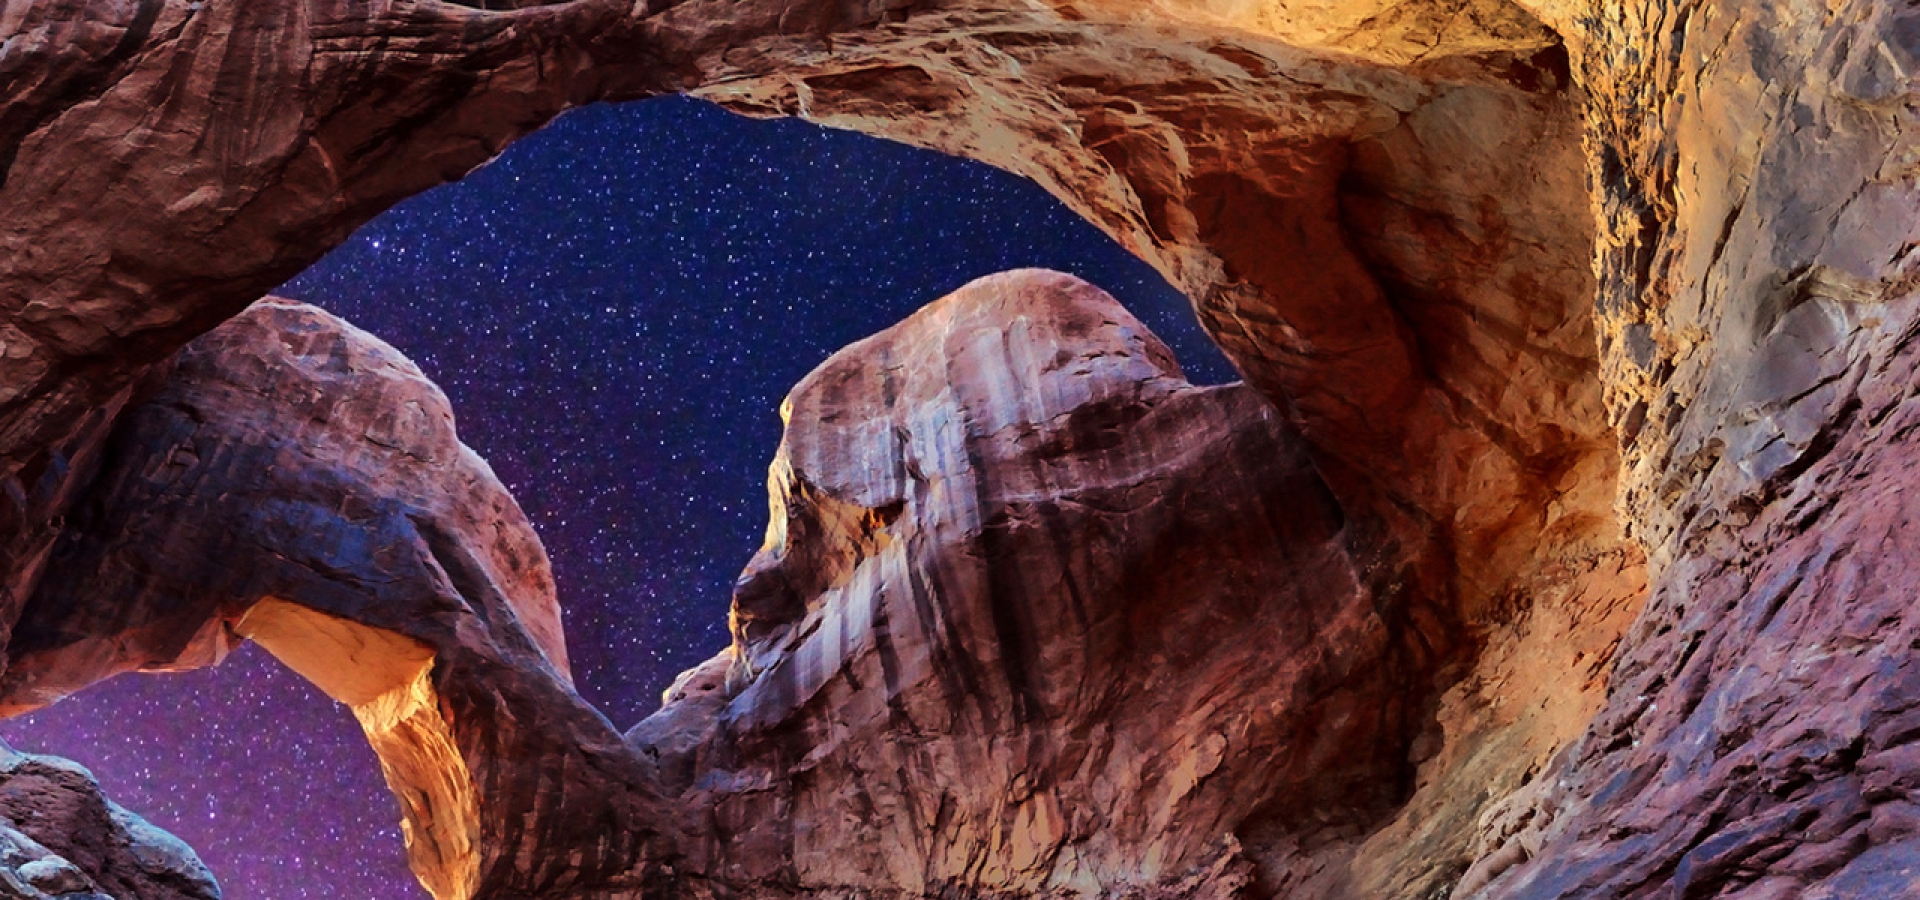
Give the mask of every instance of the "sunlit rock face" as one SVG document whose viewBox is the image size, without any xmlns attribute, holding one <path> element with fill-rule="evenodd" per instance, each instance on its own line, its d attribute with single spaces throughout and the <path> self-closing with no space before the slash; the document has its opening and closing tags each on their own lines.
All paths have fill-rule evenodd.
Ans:
<svg viewBox="0 0 1920 900">
<path fill-rule="evenodd" d="M 748 896 L 838 890 L 1095 895 L 1154 891 L 1225 897 L 1262 882 L 1279 888 L 1311 874 L 1304 849 L 1363 835 L 1406 794 L 1406 747 L 1429 721 L 1408 685 L 1432 677 L 1397 564 L 1358 547 L 1292 427 L 1252 388 L 1188 386 L 1165 346 L 1107 295 L 1066 275 L 1028 269 L 981 279 L 830 359 L 792 391 L 782 409 L 789 423 L 771 477 L 773 517 L 766 545 L 741 578 L 733 605 L 734 646 L 675 685 L 666 707 L 627 735 L 681 801 L 715 823 L 706 842 L 687 847 L 690 865 Z"/>
<path fill-rule="evenodd" d="M 21 754 L 0 743 L 0 896 L 30 900 L 67 897 L 121 900 L 219 900 L 221 893 L 213 878 L 189 847 L 103 796 L 90 774 L 77 764 L 51 757 Z"/>
<path fill-rule="evenodd" d="M 1511 0 L 1165 0 L 1153 6 L 1155 14 L 1197 25 L 1221 26 L 1266 37 L 1294 46 L 1332 49 L 1389 64 L 1402 65 L 1451 56 L 1546 48 L 1559 42 L 1557 36 L 1522 5 Z M 1118 13 L 1129 4 L 1114 2 L 1108 5 Z"/>
<path fill-rule="evenodd" d="M 753 115 L 800 115 L 998 164 L 1034 178 L 1183 287 L 1252 388 L 1282 411 L 1276 470 L 1259 478 L 1308 478 L 1338 515 L 1246 553 L 1341 548 L 1297 563 L 1309 582 L 1346 567 L 1356 591 L 1381 590 L 1393 662 L 1268 699 L 1276 708 L 1393 679 L 1418 711 L 1371 736 L 1349 723 L 1324 731 L 1362 750 L 1330 761 L 1279 743 L 1262 766 L 1174 740 L 1152 745 L 1213 766 L 1182 802 L 1242 779 L 1245 797 L 1270 797 L 1322 764 L 1333 780 L 1394 757 L 1399 775 L 1327 822 L 1208 806 L 1213 821 L 1132 807 L 1117 831 L 1151 842 L 1113 883 L 1144 884 L 1179 871 L 1250 897 L 1891 897 L 1911 892 L 1915 295 L 1914 10 L 1893 1 L 1255 0 L 1247 3 L 76 3 L 54 0 L 0 7 L 0 572 L 16 703 L 217 643 L 206 607 L 108 649 L 128 621 L 78 607 L 23 617 L 32 600 L 100 575 L 61 573 L 105 449 L 143 413 L 154 366 L 325 251 L 384 205 L 460 174 L 569 104 L 686 89 Z M 878 730 L 925 680 L 889 681 L 874 634 L 824 610 L 861 612 L 899 602 L 894 581 L 873 581 L 864 607 L 847 586 L 927 558 L 937 540 L 998 532 L 888 482 L 834 481 L 833 459 L 888 459 L 878 438 L 790 433 L 768 553 L 750 571 L 739 605 L 736 654 L 684 680 L 663 729 L 658 718 L 635 734 L 638 755 L 569 704 L 553 641 L 485 633 L 555 714 L 552 753 L 584 734 L 638 795 L 658 789 L 736 817 L 696 823 L 672 853 L 675 878 L 720 890 L 803 878 L 1025 892 L 1084 888 L 1120 839 L 1081 835 L 1071 815 L 1049 817 L 1078 744 L 1019 749 L 986 738 L 1047 721 L 1092 721 L 1079 699 L 991 667 L 967 703 L 903 708 L 900 721 L 958 723 L 944 746 L 986 748 L 964 758 L 910 758 L 886 747 L 930 745 Z M 571 850 L 478 865 L 477 896 L 504 885 L 588 883 L 646 853 L 581 837 L 593 862 L 566 876 Z M 1016 659 L 1059 622 L 1020 622 L 990 645 L 961 630 L 915 649 L 933 680 L 963 677 L 944 661 Z M 1116 707 L 1108 733 L 1141 735 L 1179 719 L 1192 684 L 1214 677 L 1166 655 L 1165 703 Z M 886 767 L 962 786 L 970 804 L 887 806 Z M 285 601 L 416 641 L 433 652 L 438 696 L 452 643 L 393 623 L 358 619 L 346 599 Z M 1108 508 L 1066 506 L 1079 532 L 1037 571 L 1081 573 L 1071 549 L 1149 534 L 1100 534 Z M 843 822 L 806 805 L 827 790 L 808 778 L 873 785 Z M 1182 542 L 1176 557 L 1214 560 L 1192 584 L 1272 560 L 1221 560 L 1206 541 Z M 413 663 L 384 666 L 373 693 L 407 710 Z M 26 634 L 60 635 L 80 663 L 50 662 Z M 848 838 L 829 860 L 819 833 L 884 835 L 885 853 Z M 945 882 L 956 847 L 980 848 L 981 865 Z M 339 644 L 414 648 L 341 627 Z M 1189 842 L 1232 831 L 1238 855 Z M 719 834 L 775 848 L 753 859 Z"/>
</svg>

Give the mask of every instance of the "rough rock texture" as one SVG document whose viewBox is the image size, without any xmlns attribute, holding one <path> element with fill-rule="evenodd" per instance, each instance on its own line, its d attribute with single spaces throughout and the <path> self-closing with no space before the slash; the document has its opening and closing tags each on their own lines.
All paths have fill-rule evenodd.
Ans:
<svg viewBox="0 0 1920 900">
<path fill-rule="evenodd" d="M 766 545 L 743 574 L 733 601 L 734 646 L 675 685 L 666 707 L 627 736 L 657 763 L 660 782 L 715 825 L 705 843 L 686 848 L 687 866 L 753 895 L 793 890 L 1010 893 L 1228 895 L 1247 883 L 1296 881 L 1303 847 L 1354 838 L 1396 805 L 1407 788 L 1406 748 L 1429 710 L 1398 686 L 1430 677 L 1429 640 L 1415 633 L 1391 567 L 1351 543 L 1340 509 L 1279 414 L 1250 387 L 1191 388 L 1164 346 L 1111 298 L 1070 276 L 1028 269 L 981 279 L 830 359 L 795 388 L 781 408 L 789 426 L 772 470 L 772 519 Z"/>
<path fill-rule="evenodd" d="M 46 900 L 51 897 L 83 900 L 219 900 L 221 892 L 200 860 L 185 844 L 103 797 L 89 772 L 76 764 L 58 758 L 21 754 L 0 743 L 0 896 L 13 900 Z"/>
<path fill-rule="evenodd" d="M 158 372 L 111 433 L 84 499 L 73 511 L 13 634 L 0 707 L 27 710 L 120 671 L 212 665 L 241 637 L 252 638 L 355 711 L 400 801 L 413 869 L 438 897 L 514 896 L 628 869 L 667 817 L 649 813 L 651 791 L 616 731 L 572 692 L 547 558 L 523 514 L 483 461 L 458 442 L 444 396 L 392 348 L 312 307 L 269 299 L 199 340 Z M 536 808 L 552 813 L 531 827 L 522 815 Z"/>
<path fill-rule="evenodd" d="M 1592 373 L 1590 222 L 1581 195 L 1578 114 L 1560 52 L 1532 15 L 1504 2 L 1195 4 L 739 3 L 624 4 L 594 0 L 487 11 L 440 3 L 156 3 L 88 11 L 51 1 L 8 6 L 0 30 L 16 33 L 8 69 L 10 174 L 0 188 L 11 255 L 1 256 L 0 305 L 16 328 L 0 411 L 0 460 L 16 484 L 5 568 L 16 605 L 26 597 L 101 431 L 73 414 L 122 402 L 136 372 L 309 261 L 387 203 L 462 172 L 568 104 L 690 88 L 744 112 L 800 114 L 986 160 L 1034 177 L 1180 284 L 1250 382 L 1286 407 L 1358 539 L 1406 581 L 1407 611 L 1428 638 L 1432 677 L 1405 688 L 1447 709 L 1410 815 L 1356 857 L 1343 848 L 1325 867 L 1373 866 L 1360 880 L 1381 891 L 1448 880 L 1467 863 L 1470 820 L 1577 733 L 1598 702 L 1603 657 L 1639 598 L 1639 558 L 1608 514 L 1615 456 Z M 114 230 L 76 241 L 72 222 L 111 218 Z M 74 172 L 75 154 L 115 162 Z M 1326 50 L 1363 51 L 1386 68 Z"/>
<path fill-rule="evenodd" d="M 1545 48 L 1557 43 L 1559 38 L 1527 9 L 1506 0 L 1252 0 L 1248 2 L 1220 2 L 1216 0 L 1167 0 L 1152 6 L 1155 15 L 1190 24 L 1221 26 L 1274 39 L 1295 46 L 1329 48 L 1399 65 L 1453 55 Z"/>
<path fill-rule="evenodd" d="M 1578 156 L 1578 117 L 1554 52 L 1435 60 L 1396 74 L 1234 34 L 1170 43 L 1165 28 L 958 14 L 915 18 L 893 28 L 893 40 L 777 59 L 769 75 L 729 79 L 698 92 L 743 112 L 792 114 L 992 162 L 1035 179 L 1161 270 L 1193 298 L 1202 322 L 1254 385 L 1286 404 L 1347 515 L 1377 551 L 1404 566 L 1446 678 L 1411 689 L 1441 701 L 1442 746 L 1427 762 L 1406 815 L 1354 853 L 1328 853 L 1329 878 L 1363 894 L 1420 894 L 1461 874 L 1486 793 L 1506 794 L 1580 731 L 1597 707 L 1608 653 L 1642 596 L 1641 558 L 1611 517 L 1615 456 L 1598 389 L 1591 322 L 1591 232 Z"/>
<path fill-rule="evenodd" d="M 1920 421 L 1920 296 L 1920 147 L 1914 140 L 1920 13 L 1910 3 L 1638 4 L 1584 15 L 1569 33 L 1592 98 L 1588 115 L 1601 226 L 1599 315 L 1608 401 L 1623 446 L 1621 519 L 1650 550 L 1652 586 L 1646 610 L 1622 644 L 1609 704 L 1535 797 L 1510 804 L 1519 865 L 1487 893 L 1498 897 L 1901 897 L 1920 889 L 1915 712 L 1915 550 L 1920 516 L 1912 458 Z"/>
<path fill-rule="evenodd" d="M 1296 822 L 1238 835 L 1247 861 L 1177 891 L 1251 878 L 1243 893 L 1317 897 L 1677 897 L 1896 896 L 1909 891 L 1916 844 L 1911 550 L 1916 308 L 1914 106 L 1920 12 L 1895 0 L 1257 0 L 1253 2 L 478 2 L 0 2 L 0 570 L 10 669 L 24 703 L 187 646 L 216 618 L 296 659 L 306 610 L 358 622 L 343 595 L 277 596 L 273 605 L 226 597 L 109 652 L 122 613 L 29 603 L 99 574 L 61 574 L 59 558 L 119 527 L 86 513 L 95 471 L 117 472 L 113 438 L 159 414 L 135 389 L 179 389 L 152 368 L 395 200 L 465 171 L 568 104 L 688 89 L 748 113 L 802 115 L 996 163 L 1032 177 L 1169 275 L 1257 390 L 1279 403 L 1338 516 L 1342 551 L 1387 577 L 1389 612 L 1426 643 L 1390 676 L 1432 727 L 1380 734 L 1403 774 L 1391 797 L 1287 855 Z M 965 533 L 790 483 L 774 543 L 745 586 L 733 688 L 791 724 L 773 739 L 706 697 L 726 693 L 718 662 L 685 681 L 674 715 L 712 724 L 714 743 L 642 729 L 660 760 L 636 759 L 568 698 L 557 644 L 504 613 L 545 603 L 504 581 L 461 606 L 487 627 L 456 642 L 389 622 L 316 629 L 391 662 L 366 679 L 308 667 L 363 706 L 375 735 L 408 727 L 400 746 L 458 746 L 433 758 L 500 772 L 461 721 L 414 720 L 424 690 L 549 704 L 551 752 L 593 759 L 581 783 L 635 783 L 623 816 L 658 817 L 654 787 L 752 819 L 695 823 L 666 855 L 681 867 L 729 862 L 712 828 L 782 845 L 768 891 L 810 877 L 879 877 L 871 864 L 812 869 L 794 806 L 824 793 L 807 772 L 865 781 L 846 766 L 894 752 L 833 729 L 877 726 L 877 698 L 919 696 L 863 669 L 885 653 L 831 644 L 839 576 L 924 558 L 878 535 Z M 1006 824 L 952 890 L 999 883 L 1027 892 L 1062 864 L 1016 856 L 1004 837 L 1053 793 L 1006 779 L 1002 806 L 968 807 L 973 822 Z M 922 832 L 898 824 L 921 806 L 852 811 L 877 834 L 919 833 L 894 884 L 914 891 L 945 876 L 934 838 L 959 839 L 934 810 Z M 478 893 L 506 897 L 569 866 L 560 850 L 479 867 Z M 1072 706 L 1001 679 L 952 720 L 1002 735 L 989 710 Z M 1068 755 L 995 746 L 979 757 L 987 784 L 1017 763 L 1051 775 Z M 567 828 L 503 835 L 482 823 L 476 855 L 506 861 L 493 841 L 587 840 Z M 584 843 L 593 878 L 646 846 Z M 27 632 L 65 640 L 81 662 L 32 661 Z M 388 461 L 370 459 L 347 481 L 392 487 Z M 788 472 L 835 482 L 789 446 Z M 783 683 L 842 701 L 798 708 Z M 488 662 L 447 670 L 455 645 Z M 817 666 L 829 657 L 854 661 L 830 679 Z M 1155 864 L 1201 858 L 1185 844 Z"/>
</svg>

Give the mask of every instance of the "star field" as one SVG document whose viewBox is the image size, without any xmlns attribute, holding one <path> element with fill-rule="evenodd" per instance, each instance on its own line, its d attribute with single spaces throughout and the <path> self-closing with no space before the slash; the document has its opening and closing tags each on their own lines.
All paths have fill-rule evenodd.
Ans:
<svg viewBox="0 0 1920 900">
<path fill-rule="evenodd" d="M 778 403 L 792 385 L 836 349 L 888 326 L 974 277 L 1025 265 L 1070 271 L 1110 291 L 1170 343 L 1196 383 L 1236 377 L 1198 328 L 1185 300 L 1155 273 L 1029 182 L 985 166 L 794 121 L 753 122 L 683 98 L 572 112 L 462 181 L 411 199 L 383 215 L 278 293 L 321 305 L 398 346 L 449 394 L 462 439 L 486 457 L 529 514 L 552 556 L 579 691 L 622 729 L 650 713 L 673 676 L 723 648 L 729 589 L 766 528 L 765 469 L 779 440 Z M 426 897 L 405 868 L 395 805 L 351 716 L 251 646 L 214 671 L 117 679 L 34 715 L 0 725 L 0 734 L 21 749 L 69 756 L 90 766 L 114 798 L 192 843 L 220 878 L 228 900 L 285 900 Z"/>
</svg>

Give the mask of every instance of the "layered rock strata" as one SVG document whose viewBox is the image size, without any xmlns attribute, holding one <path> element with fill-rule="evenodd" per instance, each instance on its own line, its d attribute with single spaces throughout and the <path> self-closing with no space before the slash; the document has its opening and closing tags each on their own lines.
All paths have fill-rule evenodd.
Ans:
<svg viewBox="0 0 1920 900">
<path fill-rule="evenodd" d="M 1304 849 L 1365 834 L 1408 790 L 1407 748 L 1431 712 L 1399 686 L 1428 679 L 1432 663 L 1392 564 L 1351 543 L 1355 536 L 1291 426 L 1251 387 L 1192 388 L 1165 347 L 1110 297 L 1068 276 L 1030 269 L 981 279 L 825 362 L 786 398 L 786 435 L 772 468 L 772 525 L 733 598 L 733 647 L 676 684 L 664 709 L 627 734 L 683 805 L 715 826 L 685 864 L 747 894 L 820 891 L 1031 896 L 1232 895 L 1256 883 L 1282 890 L 1302 878 Z"/>
</svg>

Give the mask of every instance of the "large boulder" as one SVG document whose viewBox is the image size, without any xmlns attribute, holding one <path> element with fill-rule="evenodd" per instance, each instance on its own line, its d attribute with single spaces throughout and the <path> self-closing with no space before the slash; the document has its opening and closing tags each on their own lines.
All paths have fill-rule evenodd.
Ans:
<svg viewBox="0 0 1920 900">
<path fill-rule="evenodd" d="M 190 847 L 105 797 L 89 771 L 65 759 L 19 753 L 0 743 L 0 896 L 14 900 L 47 900 L 60 897 L 81 900 L 219 900 L 221 893 L 214 879 Z"/>
</svg>

